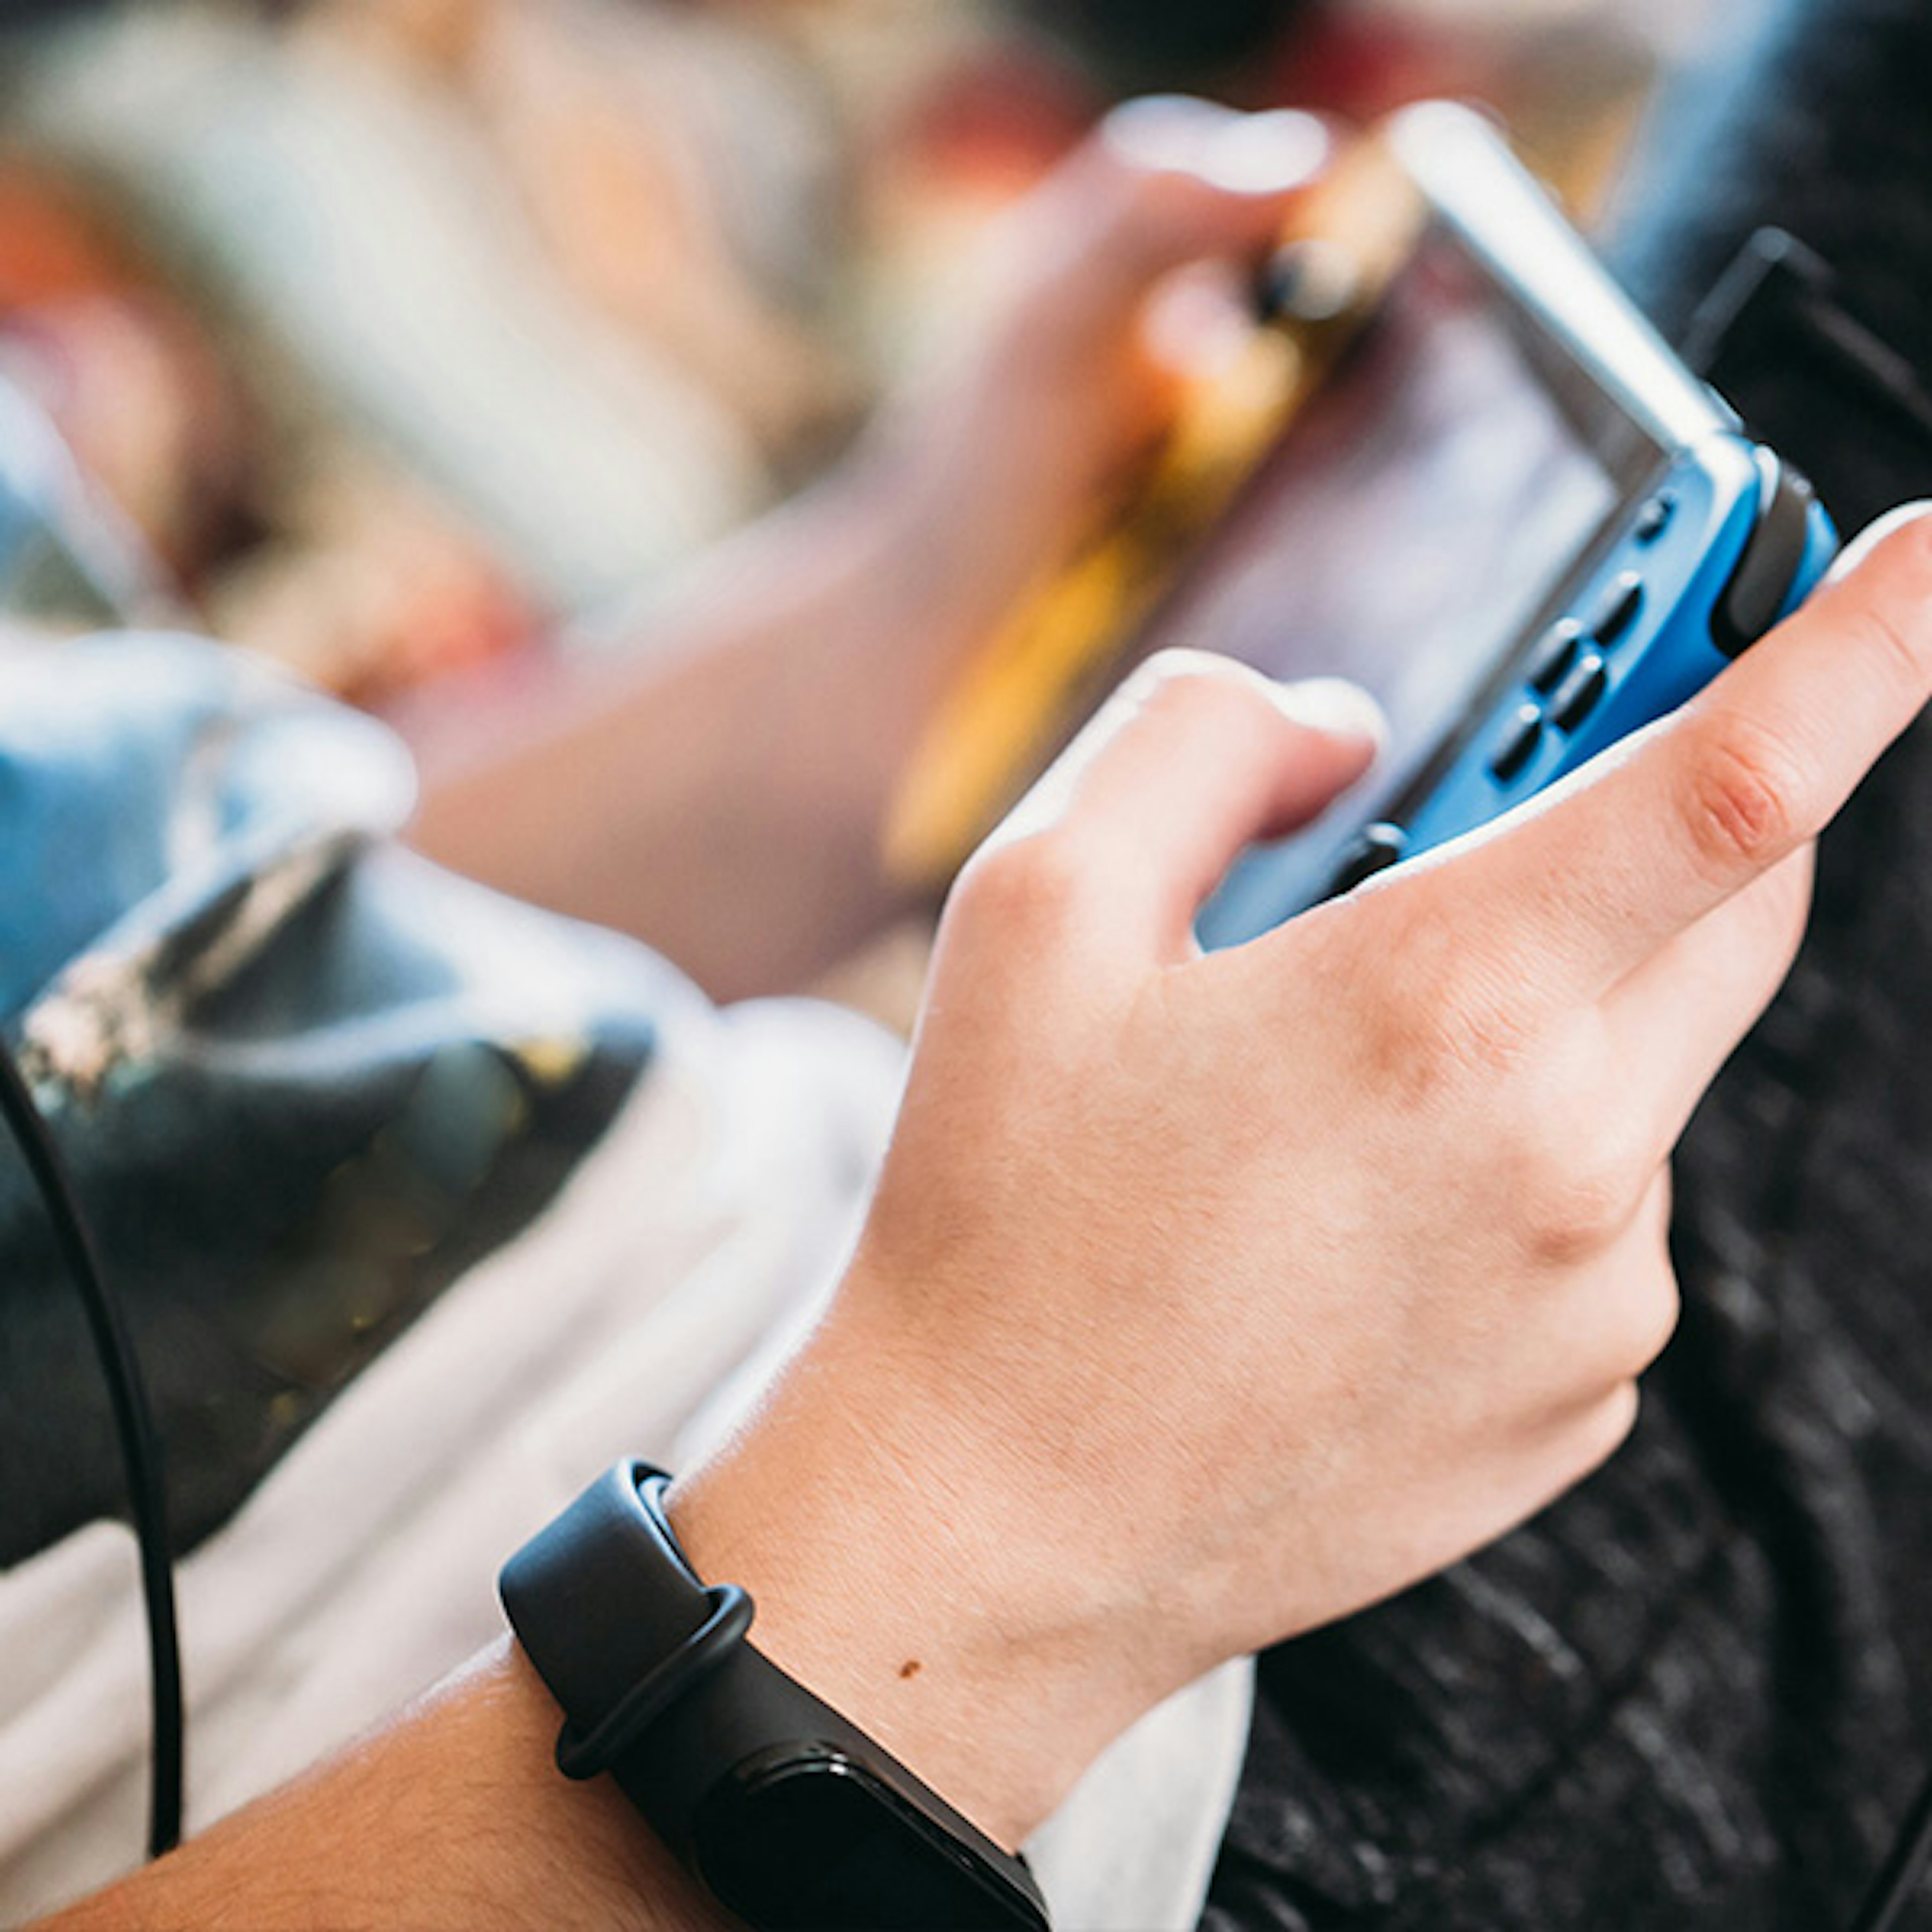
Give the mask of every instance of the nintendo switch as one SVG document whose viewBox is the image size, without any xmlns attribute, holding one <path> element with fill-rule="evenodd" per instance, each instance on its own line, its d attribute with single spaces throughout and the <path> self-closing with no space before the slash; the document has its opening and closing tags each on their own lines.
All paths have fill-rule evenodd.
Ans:
<svg viewBox="0 0 1932 1932">
<path fill-rule="evenodd" d="M 1394 116 L 1376 137 L 1382 166 L 1413 212 L 1384 272 L 1362 265 L 1372 288 L 1329 365 L 1220 526 L 1141 632 L 1132 656 L 1172 644 L 1226 652 L 1280 678 L 1340 674 L 1366 686 L 1388 715 L 1391 741 L 1378 765 L 1309 829 L 1240 861 L 1199 921 L 1204 945 L 1233 944 L 1497 816 L 1691 695 L 1801 599 L 1828 567 L 1837 538 L 1802 478 L 1746 434 L 1731 410 L 1684 367 L 1600 267 L 1485 119 L 1460 106 L 1430 102 Z M 1288 327 L 1315 283 L 1324 317 L 1352 235 L 1346 224 L 1315 243 L 1298 240 L 1278 260 L 1274 298 Z"/>
</svg>

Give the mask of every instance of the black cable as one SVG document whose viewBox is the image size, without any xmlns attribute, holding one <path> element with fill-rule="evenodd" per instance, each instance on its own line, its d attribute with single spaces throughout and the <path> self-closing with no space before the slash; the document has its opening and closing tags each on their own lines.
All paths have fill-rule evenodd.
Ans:
<svg viewBox="0 0 1932 1932">
<path fill-rule="evenodd" d="M 1901 1828 L 1891 1853 L 1852 1925 L 1850 1932 L 1888 1932 L 1916 1890 L 1932 1855 L 1932 1776 L 1926 1778 L 1906 1821 Z"/>
<path fill-rule="evenodd" d="M 131 1336 L 106 1282 L 68 1173 L 10 1049 L 0 1040 L 0 1105 L 40 1194 L 65 1264 L 81 1298 L 106 1379 L 127 1477 L 148 1623 L 152 1712 L 152 1756 L 149 1855 L 158 1858 L 179 1843 L 182 1822 L 184 1720 L 171 1552 L 159 1443 Z"/>
</svg>

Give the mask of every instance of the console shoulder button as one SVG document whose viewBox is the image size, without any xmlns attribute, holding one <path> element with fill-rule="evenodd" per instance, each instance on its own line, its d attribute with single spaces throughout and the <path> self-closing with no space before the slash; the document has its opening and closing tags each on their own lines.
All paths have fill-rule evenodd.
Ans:
<svg viewBox="0 0 1932 1932">
<path fill-rule="evenodd" d="M 1735 658 L 1771 627 L 1788 599 L 1804 558 L 1810 532 L 1814 497 L 1810 485 L 1800 474 L 1760 452 L 1761 465 L 1775 472 L 1768 500 L 1745 546 L 1743 554 L 1712 615 L 1712 640 L 1726 656 Z"/>
</svg>

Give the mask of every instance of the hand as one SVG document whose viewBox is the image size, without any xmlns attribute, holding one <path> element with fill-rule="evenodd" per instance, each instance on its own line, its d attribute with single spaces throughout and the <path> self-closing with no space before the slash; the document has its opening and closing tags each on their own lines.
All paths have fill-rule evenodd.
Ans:
<svg viewBox="0 0 1932 1932">
<path fill-rule="evenodd" d="M 1245 117 L 1201 104 L 1162 102 L 1124 111 L 1021 210 L 975 284 L 982 298 L 946 367 L 910 385 L 853 460 L 820 486 L 694 564 L 677 592 L 653 601 L 646 648 L 588 653 L 539 691 L 496 682 L 406 720 L 426 778 L 416 842 L 430 855 L 511 893 L 641 935 L 724 998 L 808 986 L 914 902 L 907 884 L 883 867 L 883 820 L 909 751 L 958 667 L 1102 503 L 1108 479 L 1160 424 L 1166 388 L 1143 330 L 1159 288 L 1181 266 L 1258 254 L 1326 150 L 1317 125 L 1296 115 Z"/>
<path fill-rule="evenodd" d="M 1303 818 L 1360 766 L 1367 739 L 1332 688 L 1278 694 L 1236 670 L 1183 659 L 1154 668 L 1101 720 L 964 880 L 951 908 L 902 1125 L 861 1250 L 830 1317 L 736 1442 L 673 1493 L 673 1514 L 701 1573 L 754 1589 L 759 1647 L 844 1708 L 1000 1838 L 1017 1843 L 1118 1728 L 1199 1668 L 1394 1590 L 1504 1528 L 1610 1453 L 1630 1420 L 1632 1378 L 1664 1340 L 1675 1298 L 1660 1243 L 1662 1157 L 1716 1063 L 1768 997 L 1796 940 L 1810 838 L 1932 688 L 1932 518 L 1920 514 L 1868 540 L 1833 585 L 1690 706 L 1494 830 L 1396 872 L 1236 952 L 1195 955 L 1192 909 L 1240 844 Z M 692 1927 L 716 1922 L 611 1788 L 567 1786 L 548 1762 L 556 1712 L 526 1663 L 500 1654 L 326 1768 L 62 1919 L 63 1927 L 386 1923 L 401 1892 L 424 1926 L 508 1922 Z"/>
<path fill-rule="evenodd" d="M 1011 214 L 970 265 L 959 312 L 944 343 L 882 412 L 856 465 L 892 538 L 886 565 L 918 616 L 897 641 L 920 661 L 947 668 L 987 636 L 1041 572 L 1064 559 L 1170 419 L 1180 373 L 1224 345 L 1226 330 L 1252 327 L 1241 303 L 1250 267 L 1280 236 L 1288 211 L 1329 159 L 1330 139 L 1320 122 L 1292 111 L 1248 116 L 1187 98 L 1139 100 L 1114 112 L 1085 145 Z"/>
<path fill-rule="evenodd" d="M 1917 514 L 1868 538 L 1825 591 L 1689 706 L 1502 823 L 1234 951 L 1199 957 L 1190 930 L 1200 901 L 1243 844 L 1306 818 L 1366 755 L 1361 736 L 1312 729 L 1310 697 L 1203 660 L 1160 662 L 1132 684 L 962 877 L 948 909 L 898 1131 L 858 1254 L 832 1312 L 742 1438 L 674 1502 L 701 1569 L 763 1593 L 759 1640 L 1010 1840 L 1036 1823 L 1095 1752 L 1138 1712 L 1218 1660 L 1316 1626 L 1400 1588 L 1502 1533 L 1600 1462 L 1631 1424 L 1636 1376 L 1665 1343 L 1676 1309 L 1665 1240 L 1666 1156 L 1706 1084 L 1786 972 L 1807 906 L 1810 840 L 1932 688 L 1932 518 Z"/>
</svg>

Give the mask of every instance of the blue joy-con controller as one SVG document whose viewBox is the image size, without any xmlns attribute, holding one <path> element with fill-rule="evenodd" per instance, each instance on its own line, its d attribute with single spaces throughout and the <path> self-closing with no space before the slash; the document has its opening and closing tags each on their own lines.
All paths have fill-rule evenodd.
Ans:
<svg viewBox="0 0 1932 1932">
<path fill-rule="evenodd" d="M 1764 447 L 1722 431 L 1671 466 L 1571 601 L 1514 666 L 1507 689 L 1453 749 L 1419 797 L 1364 828 L 1317 889 L 1279 853 L 1258 850 L 1243 860 L 1203 913 L 1199 927 L 1204 945 L 1223 947 L 1257 935 L 1312 903 L 1349 891 L 1384 869 L 1481 826 L 1687 700 L 1802 601 L 1823 577 L 1839 548 L 1836 530 L 1804 482 Z"/>
<path fill-rule="evenodd" d="M 1546 628 L 1509 697 L 1402 828 L 1379 827 L 1352 862 L 1351 884 L 1400 857 L 1419 854 L 1478 827 L 1683 703 L 1807 594 L 1823 574 L 1838 546 L 1832 524 L 1808 490 L 1768 451 L 1727 436 L 1687 456 L 1665 478 L 1570 611 Z M 1784 580 L 1766 582 L 1767 562 Z"/>
<path fill-rule="evenodd" d="M 1515 459 L 1503 420 L 1492 446 L 1483 410 L 1452 386 L 1424 388 L 1425 409 L 1401 398 L 1405 369 L 1428 362 L 1438 330 L 1509 342 L 1514 374 L 1490 395 L 1490 407 L 1507 411 L 1519 390 L 1549 399 L 1534 406 L 1563 428 L 1533 446 L 1540 461 L 1558 443 L 1578 452 L 1549 473 L 1568 477 L 1586 460 L 1604 476 L 1604 514 L 1565 558 L 1558 549 L 1509 564 L 1547 589 L 1486 638 L 1480 565 L 1450 577 L 1469 600 L 1468 621 L 1442 623 L 1432 602 L 1430 642 L 1412 648 L 1467 659 L 1466 696 L 1448 723 L 1396 748 L 1400 770 L 1345 799 L 1311 832 L 1245 854 L 1202 913 L 1198 930 L 1209 947 L 1240 943 L 1401 862 L 1484 826 L 1687 700 L 1802 601 L 1823 575 L 1838 547 L 1835 530 L 1802 478 L 1746 434 L 1735 414 L 1684 368 L 1613 284 L 1486 124 L 1462 109 L 1431 103 L 1395 117 L 1386 140 L 1431 211 L 1408 284 L 1452 270 L 1465 295 L 1432 306 L 1406 295 L 1408 310 L 1437 319 L 1400 338 L 1404 350 L 1343 378 L 1342 433 L 1290 428 L 1324 450 L 1346 452 L 1338 488 L 1356 490 L 1366 504 L 1418 464 L 1432 488 L 1401 498 L 1416 512 L 1408 526 L 1385 531 L 1388 568 L 1400 569 L 1403 553 L 1481 544 L 1485 524 L 1457 505 L 1456 483 L 1480 464 L 1502 474 Z M 1371 566 L 1298 542 L 1292 518 L 1272 537 L 1302 574 L 1326 573 L 1342 587 L 1323 609 L 1341 637 L 1375 586 L 1352 595 L 1347 572 Z M 1534 517 L 1542 472 L 1530 464 L 1515 502 L 1519 517 Z M 1370 628 L 1375 676 L 1402 681 Z M 1305 476 L 1294 502 L 1304 518 L 1322 506 Z M 1351 674 L 1347 649 L 1313 667 Z"/>
<path fill-rule="evenodd" d="M 1478 826 L 1684 702 L 1810 591 L 1826 569 L 1838 545 L 1830 521 L 1807 490 L 1768 451 L 1728 436 L 1687 455 L 1665 478 L 1570 610 L 1540 638 L 1512 693 L 1410 818 L 1393 857 L 1420 853 Z"/>
</svg>

